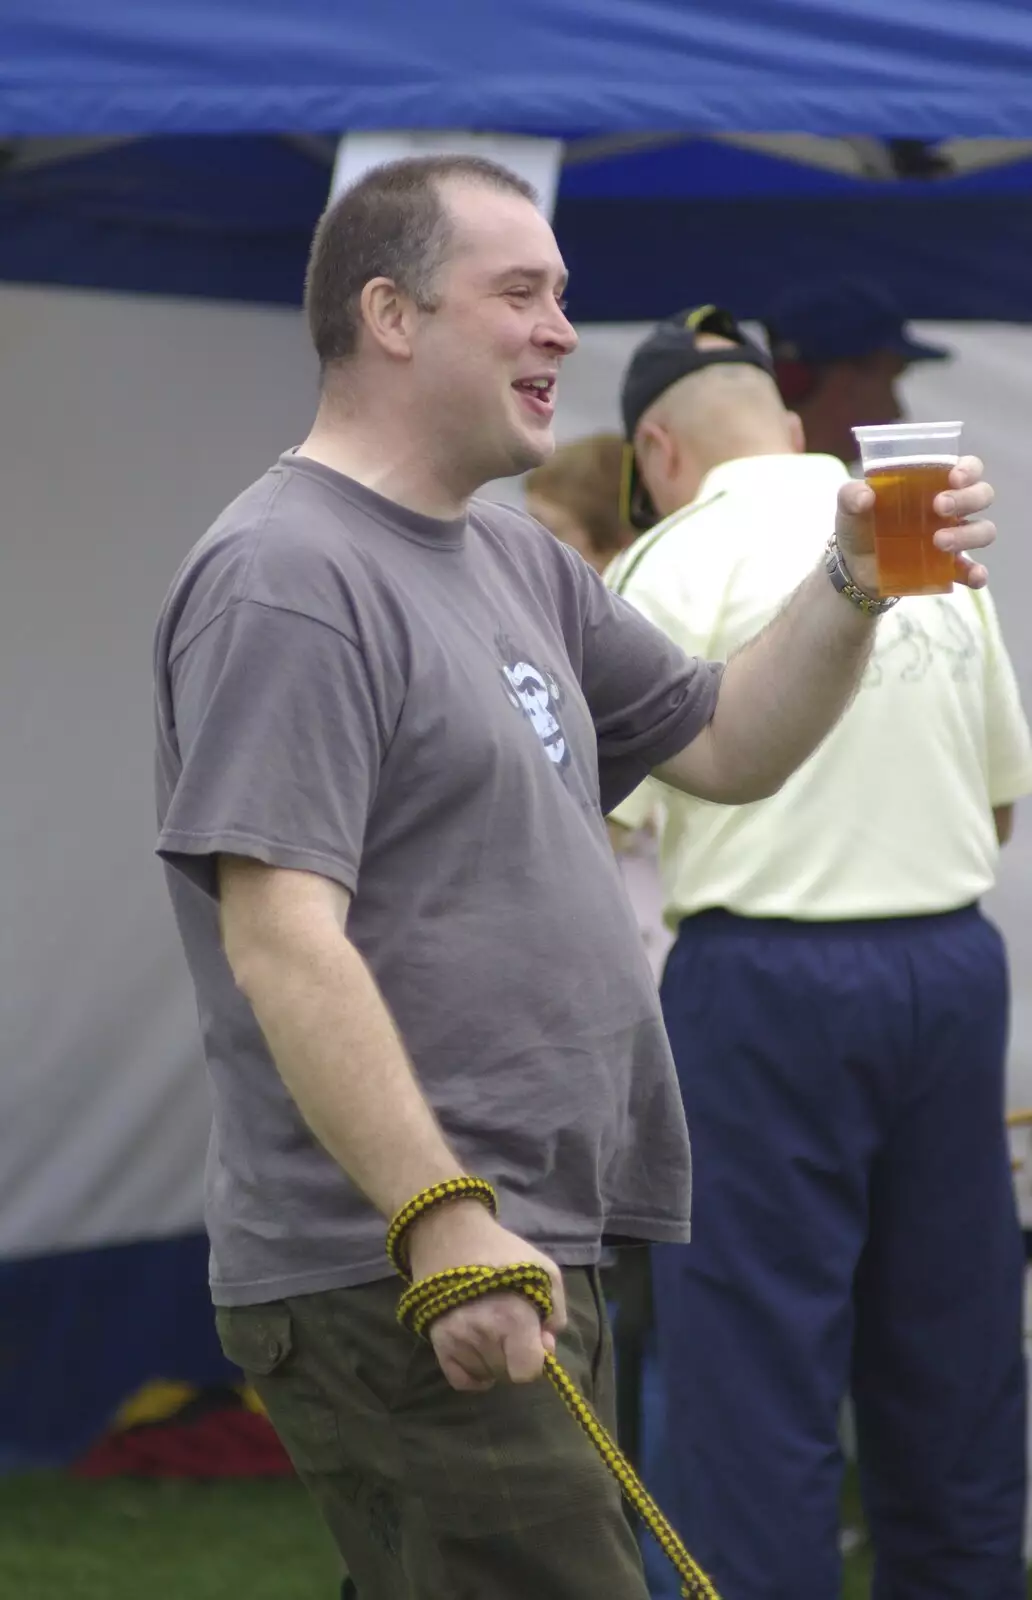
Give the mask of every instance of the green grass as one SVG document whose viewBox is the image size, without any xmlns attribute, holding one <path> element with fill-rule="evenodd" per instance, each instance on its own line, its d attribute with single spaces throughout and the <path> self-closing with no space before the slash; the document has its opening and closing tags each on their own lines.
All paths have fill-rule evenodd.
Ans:
<svg viewBox="0 0 1032 1600">
<path fill-rule="evenodd" d="M 79 1481 L 54 1472 L 0 1478 L 0 1595 L 5 1600 L 337 1600 L 340 1569 L 331 1543 L 302 1489 L 293 1481 L 195 1483 L 133 1480 Z M 842 1600 L 868 1600 L 870 1553 L 863 1547 L 848 1559 Z M 859 1527 L 860 1515 L 854 1492 L 847 1492 L 846 1522 Z"/>
<path fill-rule="evenodd" d="M 843 1585 L 843 1600 L 868 1600 L 871 1575 L 871 1556 L 869 1546 L 864 1542 L 844 1560 Z M 842 1507 L 842 1522 L 846 1528 L 863 1532 L 863 1515 L 854 1472 L 847 1472 Z"/>
<path fill-rule="evenodd" d="M 0 1478 L 0 1595 L 6 1600 L 337 1600 L 340 1565 L 329 1538 L 301 1487 L 291 1480 L 196 1482 L 123 1480 L 79 1481 L 57 1473 Z"/>
</svg>

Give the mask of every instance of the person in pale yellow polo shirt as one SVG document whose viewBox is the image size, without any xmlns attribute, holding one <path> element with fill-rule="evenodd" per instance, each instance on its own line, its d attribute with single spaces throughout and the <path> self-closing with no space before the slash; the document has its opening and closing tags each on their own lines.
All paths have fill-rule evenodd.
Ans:
<svg viewBox="0 0 1032 1600">
<path fill-rule="evenodd" d="M 882 620 L 873 656 L 853 705 L 819 749 L 772 798 L 735 808 L 701 802 L 650 781 L 613 814 L 616 826 L 634 827 L 661 801 L 664 916 L 678 935 L 663 976 L 662 999 L 694 1146 L 694 1243 L 653 1250 L 655 1310 L 670 1443 L 656 1493 L 726 1600 L 828 1600 L 839 1591 L 840 1402 L 853 1392 L 866 1506 L 877 1555 L 879 1594 L 902 1600 L 951 1595 L 1010 1600 L 1024 1596 L 1025 1440 L 1021 1249 L 1002 1119 L 1008 976 L 1001 937 L 977 906 L 992 883 L 1016 799 L 1032 790 L 1032 747 L 992 598 L 958 585 L 951 595 L 903 600 Z M 825 545 L 845 467 L 832 457 L 805 454 L 801 427 L 733 319 L 715 311 L 684 319 L 684 364 L 671 363 L 669 336 L 636 352 L 624 383 L 629 505 L 638 525 L 655 524 L 608 569 L 608 584 L 691 653 L 724 661 L 771 620 Z"/>
<path fill-rule="evenodd" d="M 616 556 L 634 542 L 636 532 L 620 515 L 620 489 L 623 443 L 619 433 L 598 433 L 561 444 L 547 461 L 530 471 L 524 479 L 525 509 L 564 543 L 574 549 L 601 575 Z M 619 829 L 621 847 L 616 860 L 634 912 L 649 963 L 657 983 L 672 940 L 663 920 L 657 861 L 657 835 L 654 817 L 643 815 L 635 829 Z"/>
</svg>

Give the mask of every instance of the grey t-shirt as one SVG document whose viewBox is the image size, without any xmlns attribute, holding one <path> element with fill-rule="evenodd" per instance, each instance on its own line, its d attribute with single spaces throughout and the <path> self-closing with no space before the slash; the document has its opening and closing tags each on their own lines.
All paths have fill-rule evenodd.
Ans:
<svg viewBox="0 0 1032 1600">
<path fill-rule="evenodd" d="M 688 1237 L 690 1156 L 683 1112 L 647 960 L 608 842 L 603 817 L 655 765 L 685 746 L 713 715 L 720 669 L 693 662 L 605 586 L 583 562 L 522 513 L 476 501 L 463 521 L 443 522 L 408 511 L 318 464 L 289 453 L 226 511 L 181 567 L 163 608 L 156 639 L 158 844 L 196 993 L 215 1106 L 205 1192 L 216 1303 L 256 1302 L 385 1277 L 384 1223 L 310 1133 L 281 1082 L 248 1003 L 236 988 L 219 941 L 215 861 L 221 851 L 325 875 L 353 892 L 347 932 L 369 963 L 445 1132 L 466 1168 L 497 1185 L 503 1222 L 569 1266 L 597 1261 L 603 1233 L 672 1241 Z"/>
</svg>

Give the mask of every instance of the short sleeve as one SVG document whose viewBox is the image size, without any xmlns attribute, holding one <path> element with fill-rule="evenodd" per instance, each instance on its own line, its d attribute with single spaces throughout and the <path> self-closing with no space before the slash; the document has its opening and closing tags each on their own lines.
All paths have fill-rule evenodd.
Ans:
<svg viewBox="0 0 1032 1600">
<path fill-rule="evenodd" d="M 1032 791 L 1032 743 L 1014 670 L 1003 638 L 994 604 L 988 592 L 984 590 L 974 592 L 986 635 L 986 734 L 989 794 L 992 806 L 1007 805 Z"/>
<path fill-rule="evenodd" d="M 704 657 L 715 652 L 715 623 L 721 609 L 723 590 L 715 597 L 706 592 L 707 587 L 701 580 L 697 582 L 691 604 L 682 603 L 681 586 L 666 572 L 663 576 L 667 581 L 658 586 L 644 580 L 652 574 L 635 571 L 626 582 L 614 585 L 613 590 L 668 638 L 672 640 L 689 656 Z"/>
<path fill-rule="evenodd" d="M 582 685 L 597 731 L 602 808 L 608 815 L 652 770 L 690 744 L 714 714 L 722 668 L 687 654 L 619 595 L 612 594 L 599 577 L 585 567 L 584 593 Z"/>
<path fill-rule="evenodd" d="M 249 600 L 234 601 L 173 658 L 165 673 L 167 727 L 159 732 L 159 855 L 209 893 L 215 894 L 217 855 L 225 853 L 249 856 L 272 865 L 317 873 L 355 889 L 368 815 L 384 747 L 366 666 L 358 646 L 329 625 L 302 614 Z"/>
</svg>

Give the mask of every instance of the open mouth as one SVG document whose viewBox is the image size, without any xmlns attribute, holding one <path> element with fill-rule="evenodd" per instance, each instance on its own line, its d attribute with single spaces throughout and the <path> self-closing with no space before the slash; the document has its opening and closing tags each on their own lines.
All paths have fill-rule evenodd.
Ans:
<svg viewBox="0 0 1032 1600">
<path fill-rule="evenodd" d="M 554 413 L 556 381 L 554 375 L 545 375 L 515 381 L 512 386 L 522 401 L 533 414 L 549 420 Z"/>
</svg>

